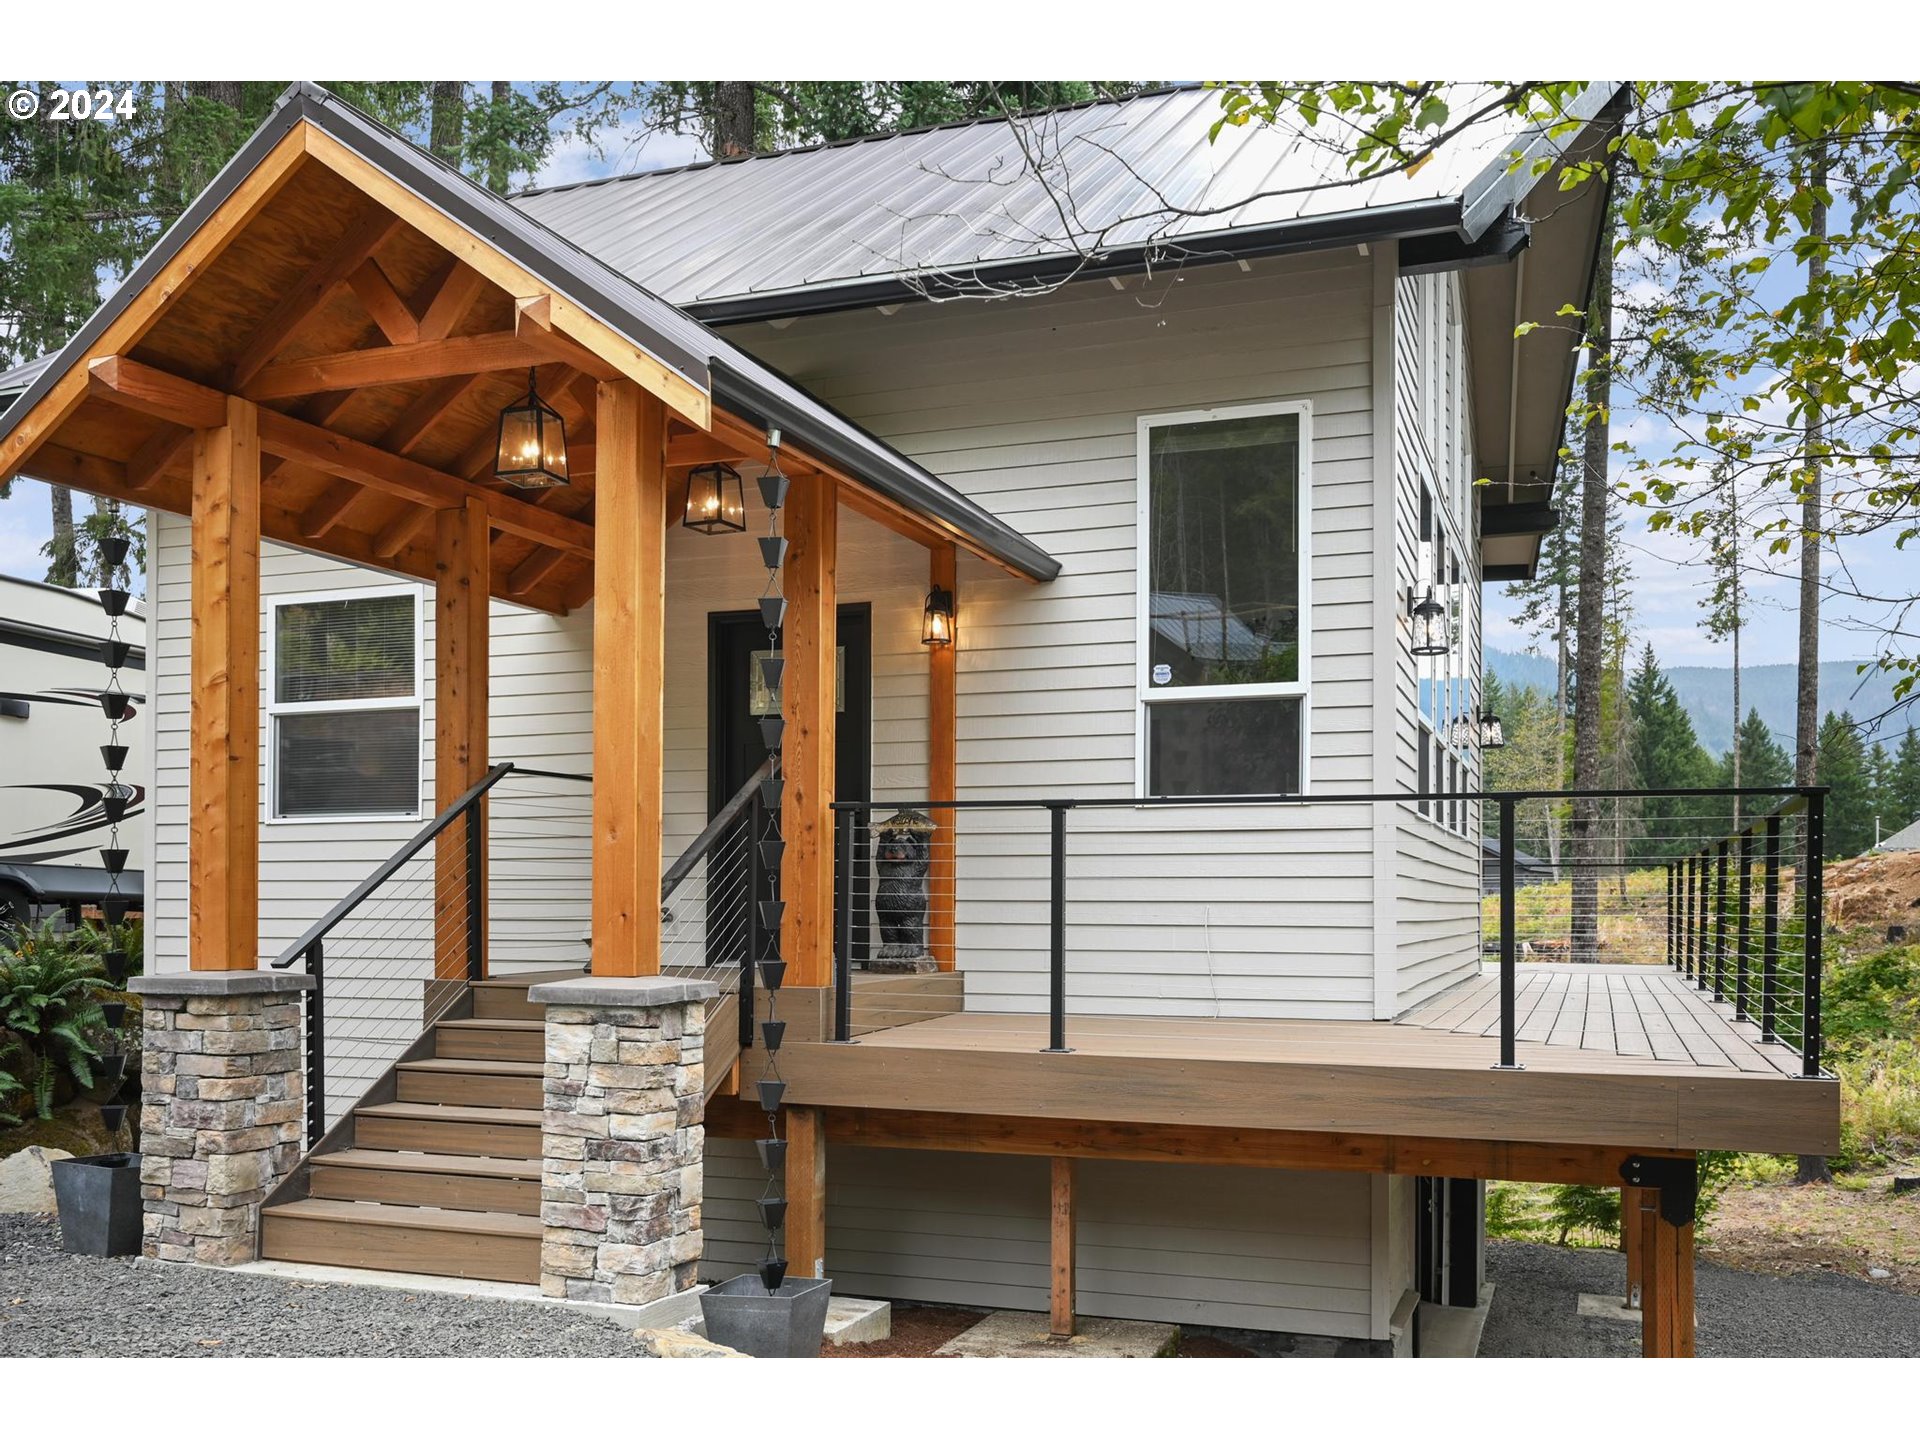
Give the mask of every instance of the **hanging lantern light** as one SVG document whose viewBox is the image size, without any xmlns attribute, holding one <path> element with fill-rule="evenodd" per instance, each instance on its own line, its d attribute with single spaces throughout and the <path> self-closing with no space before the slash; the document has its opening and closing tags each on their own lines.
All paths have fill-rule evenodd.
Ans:
<svg viewBox="0 0 1920 1440">
<path fill-rule="evenodd" d="M 1413 621 L 1412 654 L 1416 656 L 1444 656 L 1449 651 L 1449 628 L 1446 609 L 1435 597 L 1433 590 L 1430 586 L 1422 598 L 1415 599 L 1410 596 L 1409 611 Z"/>
<path fill-rule="evenodd" d="M 944 647 L 953 645 L 955 636 L 955 606 L 952 592 L 936 586 L 927 596 L 924 609 L 922 643 L 929 646 Z"/>
<path fill-rule="evenodd" d="M 564 423 L 559 413 L 542 402 L 537 393 L 534 370 L 530 368 L 526 396 L 501 411 L 494 478 L 520 489 L 546 489 L 570 484 Z"/>
<path fill-rule="evenodd" d="M 1482 711 L 1479 717 L 1480 745 L 1483 750 L 1491 750 L 1504 748 L 1505 744 L 1503 724 L 1500 716 L 1490 711 Z"/>
<path fill-rule="evenodd" d="M 1479 737 L 1479 726 L 1465 715 L 1454 717 L 1450 729 L 1450 744 L 1457 749 L 1464 749 L 1477 741 Z"/>
<path fill-rule="evenodd" d="M 683 521 L 684 527 L 706 534 L 742 532 L 746 527 L 742 481 L 739 472 L 729 465 L 716 463 L 697 467 L 690 471 Z"/>
</svg>

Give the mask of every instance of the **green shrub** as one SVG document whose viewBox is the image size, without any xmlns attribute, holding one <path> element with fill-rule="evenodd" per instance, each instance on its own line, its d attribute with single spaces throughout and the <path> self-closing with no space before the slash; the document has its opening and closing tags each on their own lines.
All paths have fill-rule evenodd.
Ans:
<svg viewBox="0 0 1920 1440">
<path fill-rule="evenodd" d="M 1842 1083 L 1842 1162 L 1854 1166 L 1897 1158 L 1920 1150 L 1920 1039 L 1899 1036 L 1879 1038 L 1857 1046 L 1849 1057 L 1837 1059 L 1834 1065 Z"/>
<path fill-rule="evenodd" d="M 14 1083 L 8 1089 L 14 1097 L 24 1093 L 40 1120 L 51 1118 L 57 1088 L 64 1077 L 83 1090 L 94 1085 L 92 1063 L 102 1054 L 94 1038 L 105 1029 L 98 997 L 112 988 L 99 972 L 97 953 L 98 935 L 58 931 L 50 921 L 37 926 L 17 928 L 0 941 L 0 1059 Z"/>
</svg>

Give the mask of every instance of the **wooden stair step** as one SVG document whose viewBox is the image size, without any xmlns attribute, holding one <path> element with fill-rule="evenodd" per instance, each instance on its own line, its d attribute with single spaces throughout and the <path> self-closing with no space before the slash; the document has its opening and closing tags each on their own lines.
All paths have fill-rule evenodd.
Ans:
<svg viewBox="0 0 1920 1440">
<path fill-rule="evenodd" d="M 544 1060 L 545 1027 L 543 1020 L 489 1019 L 440 1020 L 435 1026 L 435 1056 L 442 1059 L 481 1059 L 535 1062 Z"/>
<path fill-rule="evenodd" d="M 541 1155 L 541 1110 L 533 1109 L 394 1102 L 357 1108 L 354 1113 L 355 1141 L 360 1148 L 420 1151 L 432 1153 L 531 1158 Z"/>
<path fill-rule="evenodd" d="M 265 1259 L 537 1284 L 542 1225 L 537 1216 L 491 1212 L 462 1211 L 327 1199 L 306 1199 L 262 1210 L 261 1255 Z"/>
<path fill-rule="evenodd" d="M 409 1102 L 514 1108 L 540 1107 L 543 1103 L 543 1063 L 526 1061 L 435 1059 L 403 1062 L 396 1068 L 397 1100 Z"/>
<path fill-rule="evenodd" d="M 528 1020 L 544 1023 L 545 1006 L 531 1002 L 527 997 L 529 987 L 543 982 L 580 978 L 581 971 L 576 969 L 541 972 L 487 979 L 470 984 L 474 1005 L 473 1013 L 476 1018 Z"/>
<path fill-rule="evenodd" d="M 432 1206 L 449 1210 L 534 1215 L 539 1214 L 541 1161 L 526 1157 L 483 1157 L 354 1148 L 311 1156 L 307 1191 L 312 1198 L 340 1201 L 368 1201 L 410 1206 Z"/>
</svg>

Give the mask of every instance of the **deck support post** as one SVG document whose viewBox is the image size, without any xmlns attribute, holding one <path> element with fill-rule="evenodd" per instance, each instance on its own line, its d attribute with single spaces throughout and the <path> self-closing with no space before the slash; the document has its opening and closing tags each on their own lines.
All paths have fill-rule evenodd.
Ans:
<svg viewBox="0 0 1920 1440">
<path fill-rule="evenodd" d="M 1698 1176 L 1696 1156 L 1678 1157 L 1630 1157 L 1621 1168 L 1622 1180 L 1633 1182 L 1623 1188 L 1623 1227 L 1637 1228 L 1642 1324 L 1642 1355 L 1650 1358 L 1690 1357 L 1695 1354 L 1694 1216 L 1697 1204 Z"/>
<path fill-rule="evenodd" d="M 817 1107 L 789 1105 L 783 1109 L 787 1147 L 785 1176 L 786 1220 L 786 1255 L 792 1275 L 802 1279 L 825 1279 L 826 1227 L 826 1134 L 824 1113 Z"/>
<path fill-rule="evenodd" d="M 950 644 L 928 646 L 929 687 L 928 794 L 934 801 L 957 799 L 957 663 L 958 623 Z M 958 811 L 935 811 L 931 817 L 937 825 L 929 858 L 928 947 L 941 971 L 953 971 L 957 964 L 955 920 Z M 943 589 L 953 598 L 957 623 L 957 550 L 949 544 L 930 550 L 930 589 Z"/>
<path fill-rule="evenodd" d="M 1050 1186 L 1050 1253 L 1051 1261 L 1050 1332 L 1054 1339 L 1070 1339 L 1076 1331 L 1076 1262 L 1075 1161 L 1068 1157 L 1054 1157 L 1051 1161 Z"/>
<path fill-rule="evenodd" d="M 258 964 L 258 922 L 260 682 L 260 453 L 258 409 L 251 401 L 228 396 L 223 425 L 195 432 L 192 443 L 191 553 L 190 966 L 195 971 L 254 970 Z"/>
<path fill-rule="evenodd" d="M 482 777 L 489 760 L 488 724 L 490 583 L 490 533 L 484 500 L 470 497 L 459 507 L 437 512 L 435 519 L 435 813 L 446 809 Z M 448 829 L 436 840 L 435 978 L 443 982 L 485 977 L 485 873 L 479 881 L 480 915 L 468 915 L 472 878 L 467 872 L 469 855 L 485 855 L 484 834 L 475 846 L 466 826 L 483 825 L 484 809 L 475 809 L 466 824 Z"/>
<path fill-rule="evenodd" d="M 1626 1263 L 1626 1277 L 1623 1300 L 1628 1309 L 1641 1308 L 1644 1285 L 1643 1270 L 1644 1253 L 1642 1225 L 1639 1221 L 1641 1189 L 1628 1185 L 1621 1188 L 1621 1223 L 1622 1245 Z"/>
<path fill-rule="evenodd" d="M 812 475 L 795 478 L 784 513 L 788 546 L 783 569 L 786 612 L 783 633 L 782 707 L 785 722 L 782 766 L 781 827 L 786 842 L 780 892 L 785 904 L 780 953 L 788 965 L 787 986 L 823 988 L 832 983 L 834 895 L 834 768 L 836 745 L 837 555 L 837 488 L 830 476 Z"/>
<path fill-rule="evenodd" d="M 662 862 L 664 583 L 666 493 L 664 408 L 659 400 L 624 378 L 598 384 L 596 416 L 597 455 L 594 578 L 594 753 L 592 933 L 592 972 L 597 976 L 648 976 L 660 973 L 660 894 Z"/>
</svg>

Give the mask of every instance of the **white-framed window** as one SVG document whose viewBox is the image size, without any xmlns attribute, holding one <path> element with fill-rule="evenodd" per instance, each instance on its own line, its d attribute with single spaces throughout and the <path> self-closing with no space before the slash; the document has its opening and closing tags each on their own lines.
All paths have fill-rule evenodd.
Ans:
<svg viewBox="0 0 1920 1440">
<path fill-rule="evenodd" d="M 1141 796 L 1304 793 L 1309 751 L 1311 405 L 1303 400 L 1238 405 L 1141 417 L 1138 422 L 1137 791 Z"/>
<path fill-rule="evenodd" d="M 422 612 L 420 587 L 404 586 L 272 596 L 269 603 L 266 689 L 269 756 L 268 815 L 278 821 L 419 818 L 423 767 L 422 662 Z"/>
<path fill-rule="evenodd" d="M 1420 793 L 1463 794 L 1469 790 L 1473 769 L 1473 735 L 1477 730 L 1477 712 L 1473 702 L 1470 658 L 1466 650 L 1469 571 L 1462 560 L 1463 544 L 1436 498 L 1433 486 L 1422 484 L 1420 498 L 1419 584 L 1423 593 L 1430 592 L 1447 613 L 1448 650 L 1443 656 L 1414 657 L 1418 679 L 1418 765 L 1416 783 Z M 1418 801 L 1419 811 L 1448 829 L 1467 834 L 1469 807 L 1465 801 Z M 1463 739 L 1454 721 L 1464 718 L 1469 722 Z"/>
</svg>

